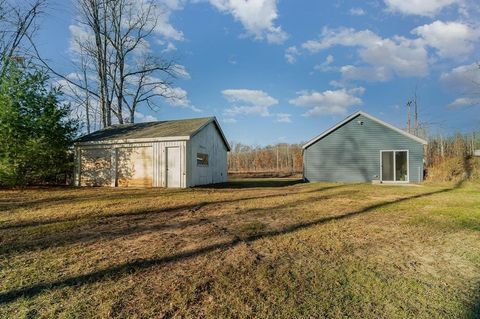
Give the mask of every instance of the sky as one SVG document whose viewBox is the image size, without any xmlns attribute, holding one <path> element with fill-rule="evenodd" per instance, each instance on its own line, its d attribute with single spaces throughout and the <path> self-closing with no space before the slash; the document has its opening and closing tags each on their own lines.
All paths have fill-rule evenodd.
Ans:
<svg viewBox="0 0 480 319">
<path fill-rule="evenodd" d="M 427 126 L 430 134 L 464 132 L 480 129 L 480 70 L 477 65 L 480 60 L 480 3 L 476 0 L 370 0 L 364 1 L 262 0 L 157 0 L 159 23 L 149 42 L 151 52 L 176 61 L 184 74 L 173 83 L 181 99 L 159 101 L 160 108 L 155 112 L 144 106 L 138 110 L 136 121 L 145 121 L 216 116 L 229 141 L 257 145 L 264 145 L 282 142 L 297 143 L 307 141 L 355 111 L 361 110 L 401 128 L 407 127 L 406 102 L 417 92 L 420 121 Z M 57 70 L 66 74 L 75 68 L 72 62 L 72 37 L 78 36 L 78 20 L 73 2 L 52 0 L 42 19 L 36 41 L 42 55 Z"/>
</svg>

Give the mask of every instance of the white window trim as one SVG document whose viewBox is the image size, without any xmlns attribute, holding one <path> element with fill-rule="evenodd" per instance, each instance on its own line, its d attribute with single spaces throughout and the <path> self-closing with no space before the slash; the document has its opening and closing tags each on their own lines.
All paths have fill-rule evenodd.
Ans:
<svg viewBox="0 0 480 319">
<path fill-rule="evenodd" d="M 407 149 L 388 149 L 386 150 L 380 150 L 380 181 L 381 183 L 402 184 L 406 184 L 410 183 L 410 178 L 409 157 L 409 150 Z M 405 181 L 396 181 L 396 158 L 395 153 L 398 152 L 407 152 L 407 180 Z M 393 157 L 393 164 L 394 168 L 393 173 L 393 181 L 384 181 L 383 179 L 382 158 L 382 153 L 385 152 L 394 152 Z"/>
</svg>

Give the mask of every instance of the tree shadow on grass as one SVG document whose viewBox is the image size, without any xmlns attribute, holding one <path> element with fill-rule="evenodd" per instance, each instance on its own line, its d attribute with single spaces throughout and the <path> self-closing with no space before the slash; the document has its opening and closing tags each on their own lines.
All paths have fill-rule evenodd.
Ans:
<svg viewBox="0 0 480 319">
<path fill-rule="evenodd" d="M 163 196 L 170 196 L 177 193 L 183 193 L 189 191 L 184 189 L 167 189 L 159 188 L 157 193 L 153 188 L 137 189 L 131 189 L 123 188 L 109 189 L 110 193 L 106 195 L 102 192 L 102 188 L 95 187 L 97 194 L 87 194 L 85 195 L 73 194 L 53 196 L 39 199 L 27 200 L 23 197 L 16 199 L 0 199 L 0 212 L 5 211 L 10 211 L 18 209 L 31 209 L 47 205 L 57 205 L 66 204 L 74 202 L 78 202 L 96 200 L 109 200 L 114 201 L 119 199 L 123 199 L 127 196 L 135 196 L 135 198 L 143 198 Z M 217 189 L 237 189 L 260 188 L 277 188 L 290 186 L 303 183 L 303 179 L 295 179 L 280 178 L 276 179 L 242 179 L 234 180 L 224 183 L 199 186 L 198 189 L 206 189 L 210 188 Z M 67 191 L 73 191 L 79 188 L 67 187 L 56 187 L 54 188 L 34 188 L 26 190 L 25 196 L 27 196 L 29 191 L 33 191 L 36 189 L 58 192 Z M 81 190 L 88 190 L 90 187 L 82 187 Z"/>
<path fill-rule="evenodd" d="M 312 193 L 322 191 L 326 191 L 332 189 L 354 185 L 352 184 L 338 184 L 336 185 L 316 188 L 306 191 L 299 190 L 294 192 L 291 191 L 266 195 L 251 196 L 230 200 L 232 199 L 203 202 L 199 202 L 188 205 L 179 205 L 160 209 L 144 210 L 134 210 L 123 212 L 93 216 L 75 216 L 64 218 L 51 219 L 34 221 L 30 221 L 11 224 L 0 224 L 0 230 L 17 229 L 27 227 L 34 227 L 59 223 L 78 221 L 84 220 L 101 221 L 109 218 L 135 216 L 145 216 L 149 215 L 181 211 L 196 210 L 205 206 L 215 204 L 221 204 L 259 199 L 263 199 L 286 196 L 291 195 Z M 125 198 L 125 194 L 113 197 L 109 195 L 90 197 L 82 197 L 81 200 L 90 200 L 94 199 L 111 200 L 113 201 L 120 198 Z M 66 201 L 67 199 L 63 198 L 58 200 Z M 135 200 L 139 197 L 135 196 Z"/>
<path fill-rule="evenodd" d="M 480 282 L 478 282 L 476 286 L 476 290 L 474 292 L 474 300 L 472 304 L 470 306 L 467 313 L 466 318 L 475 319 L 480 319 Z"/>
<path fill-rule="evenodd" d="M 281 235 L 293 233 L 301 230 L 320 225 L 333 221 L 338 221 L 371 212 L 384 207 L 395 204 L 411 200 L 448 192 L 456 188 L 450 188 L 397 199 L 383 202 L 341 215 L 330 216 L 321 218 L 305 223 L 299 223 L 288 226 L 279 230 L 271 230 L 248 236 L 243 237 L 235 236 L 232 241 L 222 242 L 164 257 L 148 259 L 139 259 L 93 272 L 85 274 L 70 277 L 46 283 L 40 283 L 26 287 L 0 293 L 0 304 L 4 304 L 12 302 L 21 297 L 29 298 L 34 297 L 40 294 L 44 291 L 65 287 L 83 285 L 116 278 L 152 267 L 180 261 L 192 258 L 218 250 L 227 250 L 237 246 L 242 243 L 248 244 L 256 241 L 260 239 L 271 238 Z"/>
<path fill-rule="evenodd" d="M 67 229 L 62 232 L 49 236 L 45 233 L 37 240 L 29 238 L 24 241 L 18 241 L 3 245 L 0 249 L 0 254 L 3 255 L 13 252 L 59 247 L 77 243 L 86 242 L 103 239 L 112 239 L 129 235 L 155 231 L 177 229 L 198 225 L 211 223 L 230 216 L 246 214 L 253 212 L 277 210 L 283 208 L 285 204 L 270 206 L 264 209 L 260 208 L 250 209 L 243 209 L 228 216 L 222 215 L 206 219 L 205 217 L 191 218 L 190 220 L 178 222 L 172 221 L 175 217 L 189 212 L 193 213 L 207 206 L 239 203 L 249 200 L 264 199 L 288 196 L 296 196 L 300 192 L 286 193 L 247 197 L 231 200 L 224 200 L 198 203 L 190 205 L 177 206 L 160 210 L 156 210 L 136 212 L 127 212 L 113 215 L 103 216 L 96 218 L 85 218 L 88 224 L 74 223 Z M 315 196 L 310 196 L 301 201 L 296 201 L 287 205 L 298 205 L 304 203 L 313 203 L 317 201 L 322 201 L 337 196 L 354 193 L 354 190 L 347 191 L 325 195 L 321 194 L 326 191 L 343 187 L 346 185 L 335 185 L 300 193 L 305 195 L 315 193 Z M 165 222 L 164 220 L 155 222 L 148 218 L 155 214 L 168 214 L 168 220 Z M 78 219 L 73 218 L 68 220 L 74 222 L 78 222 Z M 98 227 L 93 232 L 90 226 Z M 32 226 L 38 226 L 38 224 L 33 225 L 24 225 L 21 227 Z M 45 223 L 42 225 L 50 225 L 54 223 Z M 19 228 L 18 224 L 17 227 L 11 227 L 11 229 Z M 75 227 L 74 233 L 70 230 Z"/>
<path fill-rule="evenodd" d="M 480 319 L 480 295 L 475 301 L 475 302 L 471 311 L 468 318 L 476 319 Z M 476 294 L 480 294 L 480 293 L 478 293 Z M 480 291 L 480 288 L 479 289 Z"/>
<path fill-rule="evenodd" d="M 144 198 L 164 196 L 171 196 L 172 194 L 184 192 L 186 191 L 183 189 L 173 189 L 169 190 L 161 189 L 157 193 L 152 189 L 108 189 L 112 193 L 106 194 L 102 193 L 102 188 L 95 187 L 96 194 L 75 194 L 53 196 L 44 198 L 29 200 L 25 200 L 25 198 L 0 200 L 0 212 L 5 211 L 13 211 L 19 209 L 34 209 L 43 206 L 60 205 L 64 204 L 79 203 L 84 201 L 101 200 L 109 200 L 113 201 L 133 196 L 136 198 Z M 73 191 L 75 188 L 54 188 L 48 191 L 68 190 Z M 27 190 L 24 196 L 27 196 L 29 191 L 35 191 L 33 190 Z M 87 187 L 82 187 L 82 190 L 90 189 Z"/>
<path fill-rule="evenodd" d="M 232 179 L 227 182 L 223 183 L 199 186 L 201 188 L 231 189 L 236 189 L 259 188 L 275 188 L 291 186 L 305 182 L 301 179 L 281 178 L 253 178 L 251 179 Z"/>
</svg>

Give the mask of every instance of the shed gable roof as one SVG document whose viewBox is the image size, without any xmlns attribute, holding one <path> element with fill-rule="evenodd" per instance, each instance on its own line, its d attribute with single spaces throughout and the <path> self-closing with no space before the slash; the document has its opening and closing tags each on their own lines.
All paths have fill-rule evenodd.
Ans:
<svg viewBox="0 0 480 319">
<path fill-rule="evenodd" d="M 362 111 L 359 111 L 352 114 L 343 120 L 314 138 L 312 139 L 304 145 L 303 144 L 303 149 L 305 149 L 323 138 L 350 121 L 361 115 L 388 128 L 399 133 L 424 145 L 426 145 L 427 141 L 407 132 L 404 131 L 375 117 L 369 114 Z"/>
<path fill-rule="evenodd" d="M 75 143 L 99 143 L 111 141 L 130 141 L 150 139 L 158 139 L 158 140 L 176 137 L 183 139 L 192 137 L 210 123 L 214 123 L 228 150 L 231 150 L 220 126 L 215 117 L 207 117 L 205 118 L 199 118 L 176 120 L 161 121 L 127 124 L 118 124 L 83 136 L 77 139 Z"/>
</svg>

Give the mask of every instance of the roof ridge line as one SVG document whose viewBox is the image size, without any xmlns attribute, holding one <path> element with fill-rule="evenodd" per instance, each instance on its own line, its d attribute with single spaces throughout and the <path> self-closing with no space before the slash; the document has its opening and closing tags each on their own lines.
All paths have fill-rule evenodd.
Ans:
<svg viewBox="0 0 480 319">
<path fill-rule="evenodd" d="M 379 124 L 391 129 L 405 136 L 425 145 L 427 144 L 427 141 L 412 134 L 404 131 L 373 116 L 361 110 L 360 110 L 351 114 L 341 121 L 336 124 L 332 126 L 315 137 L 302 146 L 302 150 L 307 148 L 335 130 L 357 117 L 357 116 L 362 115 L 378 123 Z"/>
</svg>

